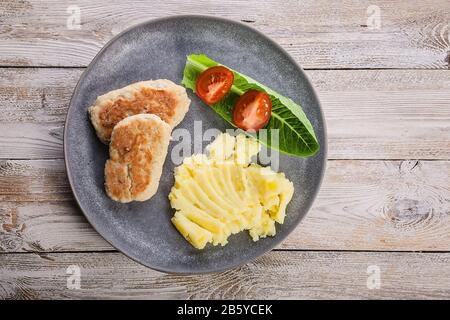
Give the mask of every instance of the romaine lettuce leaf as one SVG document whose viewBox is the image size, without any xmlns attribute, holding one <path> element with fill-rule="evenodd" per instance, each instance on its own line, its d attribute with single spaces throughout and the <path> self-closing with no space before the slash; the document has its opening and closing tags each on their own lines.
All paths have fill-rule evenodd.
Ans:
<svg viewBox="0 0 450 320">
<path fill-rule="evenodd" d="M 318 151 L 320 147 L 311 124 L 300 106 L 290 99 L 281 95 L 269 88 L 261 84 L 249 77 L 229 68 L 234 72 L 234 83 L 229 93 L 219 102 L 211 106 L 215 111 L 231 125 L 235 127 L 232 121 L 232 113 L 233 107 L 239 96 L 250 89 L 255 89 L 266 92 L 270 96 L 272 103 L 272 115 L 270 120 L 265 128 L 267 133 L 264 137 L 261 132 L 256 133 L 256 138 L 262 143 L 281 152 L 292 155 L 302 157 L 307 157 L 313 155 Z M 210 67 L 215 66 L 220 64 L 202 54 L 191 54 L 187 58 L 182 84 L 187 88 L 195 92 L 195 86 L 196 80 L 200 73 Z M 272 129 L 279 129 L 278 133 L 279 137 L 277 146 L 272 143 L 272 135 L 276 133 Z"/>
</svg>

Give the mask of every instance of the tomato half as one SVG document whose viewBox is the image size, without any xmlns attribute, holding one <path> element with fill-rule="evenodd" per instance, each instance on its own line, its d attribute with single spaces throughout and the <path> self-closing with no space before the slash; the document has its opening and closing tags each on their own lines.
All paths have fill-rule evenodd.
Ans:
<svg viewBox="0 0 450 320">
<path fill-rule="evenodd" d="M 234 75 L 232 71 L 225 67 L 221 66 L 216 66 L 207 69 L 200 74 L 196 81 L 196 93 L 205 103 L 210 105 L 216 103 L 222 99 L 230 90 L 234 80 Z"/>
<path fill-rule="evenodd" d="M 233 112 L 233 123 L 238 127 L 246 131 L 251 130 L 256 131 L 266 126 L 271 116 L 272 103 L 270 97 L 264 92 L 256 90 L 249 90 L 242 95 L 235 104 Z"/>
</svg>

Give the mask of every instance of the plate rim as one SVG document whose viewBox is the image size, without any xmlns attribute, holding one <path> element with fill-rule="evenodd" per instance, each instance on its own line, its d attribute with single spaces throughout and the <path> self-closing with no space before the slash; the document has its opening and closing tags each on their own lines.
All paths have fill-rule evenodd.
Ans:
<svg viewBox="0 0 450 320">
<path fill-rule="evenodd" d="M 74 89 L 70 99 L 64 124 L 63 140 L 64 166 L 72 194 L 78 207 L 91 226 L 105 241 L 120 253 L 132 260 L 146 267 L 156 271 L 171 274 L 182 274 L 187 275 L 216 273 L 236 268 L 251 262 L 271 251 L 286 239 L 297 227 L 310 210 L 317 197 L 322 185 L 327 165 L 328 144 L 327 127 L 323 109 L 317 93 L 309 77 L 304 70 L 283 47 L 260 31 L 242 22 L 212 15 L 184 14 L 186 15 L 174 15 L 151 19 L 139 23 L 131 26 L 125 29 L 114 36 L 100 49 L 82 73 Z M 173 268 L 169 268 L 147 264 L 121 249 L 99 231 L 86 212 L 83 208 L 75 190 L 71 172 L 69 167 L 67 153 L 68 147 L 67 138 L 67 130 L 71 112 L 75 107 L 73 104 L 73 100 L 86 76 L 92 64 L 96 62 L 103 53 L 118 39 L 134 29 L 147 25 L 170 20 L 177 20 L 179 19 L 207 19 L 233 24 L 246 29 L 257 34 L 263 38 L 287 57 L 289 61 L 295 65 L 302 74 L 311 89 L 312 96 L 317 102 L 319 109 L 319 113 L 322 119 L 324 143 L 320 147 L 319 153 L 323 151 L 322 168 L 318 183 L 314 191 L 309 204 L 306 208 L 304 214 L 299 216 L 293 223 L 290 231 L 283 235 L 276 235 L 268 247 L 262 251 L 248 256 L 245 260 L 233 264 L 207 270 L 199 270 L 179 271 Z"/>
</svg>

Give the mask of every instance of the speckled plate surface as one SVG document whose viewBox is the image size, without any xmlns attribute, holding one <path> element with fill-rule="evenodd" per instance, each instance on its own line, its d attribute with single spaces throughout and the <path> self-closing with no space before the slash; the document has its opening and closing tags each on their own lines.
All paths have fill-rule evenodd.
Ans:
<svg viewBox="0 0 450 320">
<path fill-rule="evenodd" d="M 318 191 L 325 168 L 326 150 L 326 136 L 324 120 L 318 99 L 310 83 L 301 69 L 287 53 L 272 41 L 257 31 L 242 24 L 218 18 L 197 16 L 177 16 L 151 21 L 138 25 L 118 35 L 107 44 L 94 59 L 81 77 L 72 97 L 66 121 L 64 136 L 65 161 L 69 180 L 76 200 L 90 223 L 108 242 L 131 258 L 151 268 L 165 272 L 196 273 L 220 271 L 240 265 L 261 255 L 278 245 L 298 224 L 310 207 Z M 88 118 L 87 109 L 99 95 L 141 80 L 165 78 L 180 84 L 187 54 L 204 53 L 213 59 L 241 72 L 291 98 L 302 106 L 312 123 L 322 149 L 315 156 L 305 159 L 282 155 L 279 168 L 295 184 L 295 194 L 288 208 L 285 223 L 277 226 L 277 235 L 253 242 L 246 231 L 231 237 L 226 247 L 209 246 L 201 251 L 194 249 L 176 230 L 170 222 L 173 212 L 167 198 L 174 181 L 173 174 L 174 164 L 167 157 L 157 194 L 148 201 L 120 204 L 109 199 L 104 190 L 104 166 L 108 156 L 108 148 L 98 140 Z M 193 131 L 195 120 L 202 120 L 204 129 L 211 128 L 226 129 L 227 125 L 221 118 L 203 104 L 192 92 L 188 91 L 191 101 L 190 110 L 179 127 Z M 174 143 L 169 146 L 169 155 Z"/>
</svg>

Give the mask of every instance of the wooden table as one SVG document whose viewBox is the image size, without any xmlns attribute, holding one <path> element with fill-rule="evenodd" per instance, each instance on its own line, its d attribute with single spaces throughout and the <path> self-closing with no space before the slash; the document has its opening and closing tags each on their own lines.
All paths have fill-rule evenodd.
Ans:
<svg viewBox="0 0 450 320">
<path fill-rule="evenodd" d="M 450 2 L 446 0 L 420 1 L 274 1 L 198 0 L 185 2 L 170 0 L 157 1 L 81 0 L 1 0 L 0 8 L 0 299 L 92 298 L 450 298 Z M 63 159 L 63 125 L 72 91 L 83 70 L 103 45 L 112 37 L 129 26 L 154 18 L 179 14 L 204 14 L 220 16 L 243 22 L 263 32 L 284 47 L 305 69 L 318 91 L 324 109 L 329 135 L 329 156 L 326 175 L 319 195 L 311 211 L 287 240 L 275 250 L 240 268 L 216 274 L 185 276 L 160 273 L 137 264 L 112 248 L 89 225 L 75 204 L 67 181 Z M 67 285 L 72 265 L 78 266 L 81 273 L 80 290 Z"/>
</svg>

